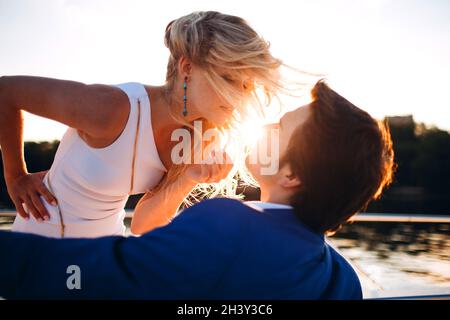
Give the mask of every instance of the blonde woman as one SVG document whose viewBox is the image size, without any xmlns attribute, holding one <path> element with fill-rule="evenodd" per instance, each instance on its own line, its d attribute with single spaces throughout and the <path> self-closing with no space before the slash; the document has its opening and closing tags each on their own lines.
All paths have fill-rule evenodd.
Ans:
<svg viewBox="0 0 450 320">
<path fill-rule="evenodd" d="M 231 164 L 199 164 L 175 165 L 171 158 L 171 151 L 176 141 L 171 141 L 171 135 L 177 128 L 191 128 L 194 121 L 201 120 L 216 128 L 228 127 L 237 116 L 242 118 L 254 103 L 250 103 L 260 86 L 269 98 L 281 88 L 277 72 L 281 62 L 270 54 L 268 44 L 241 18 L 215 12 L 194 12 L 171 22 L 166 28 L 165 43 L 170 52 L 165 86 L 151 86 L 138 83 L 127 83 L 114 86 L 98 84 L 87 85 L 82 83 L 30 76 L 7 76 L 0 79 L 0 142 L 2 149 L 5 177 L 9 193 L 16 207 L 18 214 L 12 230 L 54 237 L 94 237 L 124 234 L 124 208 L 129 195 L 146 193 L 136 207 L 131 227 L 133 233 L 141 234 L 168 223 L 184 199 L 200 183 L 212 183 L 223 179 L 231 169 Z M 53 164 L 47 173 L 28 173 L 23 155 L 22 110 L 63 123 L 69 127 L 61 141 Z"/>
</svg>

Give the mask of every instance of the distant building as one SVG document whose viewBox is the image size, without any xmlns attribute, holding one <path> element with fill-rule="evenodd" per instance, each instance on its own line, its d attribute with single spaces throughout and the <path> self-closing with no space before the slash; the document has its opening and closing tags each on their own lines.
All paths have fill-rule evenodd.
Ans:
<svg viewBox="0 0 450 320">
<path fill-rule="evenodd" d="M 414 122 L 413 115 L 407 115 L 405 116 L 390 116 L 386 117 L 388 123 L 394 126 L 409 126 L 414 125 Z"/>
</svg>

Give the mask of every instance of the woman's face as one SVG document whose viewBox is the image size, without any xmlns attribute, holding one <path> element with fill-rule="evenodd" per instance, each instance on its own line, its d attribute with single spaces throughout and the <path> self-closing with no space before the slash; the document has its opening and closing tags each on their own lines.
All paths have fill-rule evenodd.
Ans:
<svg viewBox="0 0 450 320">
<path fill-rule="evenodd" d="M 231 117 L 236 108 L 219 95 L 214 89 L 206 77 L 203 69 L 197 67 L 192 69 L 187 85 L 187 108 L 188 114 L 191 113 L 189 120 L 190 121 L 201 118 L 205 119 L 216 127 L 224 127 Z M 232 78 L 225 70 L 218 70 L 219 74 L 227 81 L 238 89 L 244 91 L 243 81 Z"/>
</svg>

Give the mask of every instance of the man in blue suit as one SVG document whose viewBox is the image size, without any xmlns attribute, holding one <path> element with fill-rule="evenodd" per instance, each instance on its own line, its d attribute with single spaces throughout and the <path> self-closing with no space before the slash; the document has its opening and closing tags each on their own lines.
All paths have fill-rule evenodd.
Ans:
<svg viewBox="0 0 450 320">
<path fill-rule="evenodd" d="M 325 242 L 324 235 L 335 231 L 353 215 L 367 205 L 369 201 L 380 194 L 384 186 L 390 182 L 393 164 L 392 146 L 387 129 L 332 90 L 324 82 L 318 82 L 312 92 L 312 103 L 284 115 L 279 124 L 266 127 L 268 133 L 275 129 L 280 131 L 279 169 L 271 175 L 262 174 L 262 164 L 247 162 L 248 168 L 260 185 L 262 202 L 245 203 L 229 199 L 217 199 L 204 201 L 184 211 L 168 225 L 154 230 L 140 237 L 106 237 L 94 239 L 54 239 L 12 232 L 0 232 L 0 296 L 5 298 L 84 299 L 358 299 L 362 297 L 360 282 L 350 264 Z M 274 158 L 278 156 L 276 150 L 269 150 Z"/>
</svg>

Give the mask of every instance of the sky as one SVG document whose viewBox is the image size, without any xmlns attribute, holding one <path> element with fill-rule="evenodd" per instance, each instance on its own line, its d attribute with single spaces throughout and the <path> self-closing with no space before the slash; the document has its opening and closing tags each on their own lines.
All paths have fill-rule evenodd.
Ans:
<svg viewBox="0 0 450 320">
<path fill-rule="evenodd" d="M 155 86 L 164 83 L 166 65 L 169 53 L 163 42 L 164 31 L 168 22 L 193 11 L 214 10 L 243 17 L 271 44 L 272 53 L 289 65 L 299 69 L 325 75 L 332 87 L 349 100 L 375 117 L 382 118 L 387 115 L 413 115 L 416 121 L 450 130 L 450 0 L 285 0 L 269 1 L 237 0 L 215 1 L 192 0 L 184 1 L 92 0 L 0 0 L 0 75 L 31 75 L 73 80 L 88 83 L 114 84 L 135 81 Z M 55 122 L 26 114 L 24 139 L 37 141 L 60 139 L 66 127 Z"/>
</svg>

